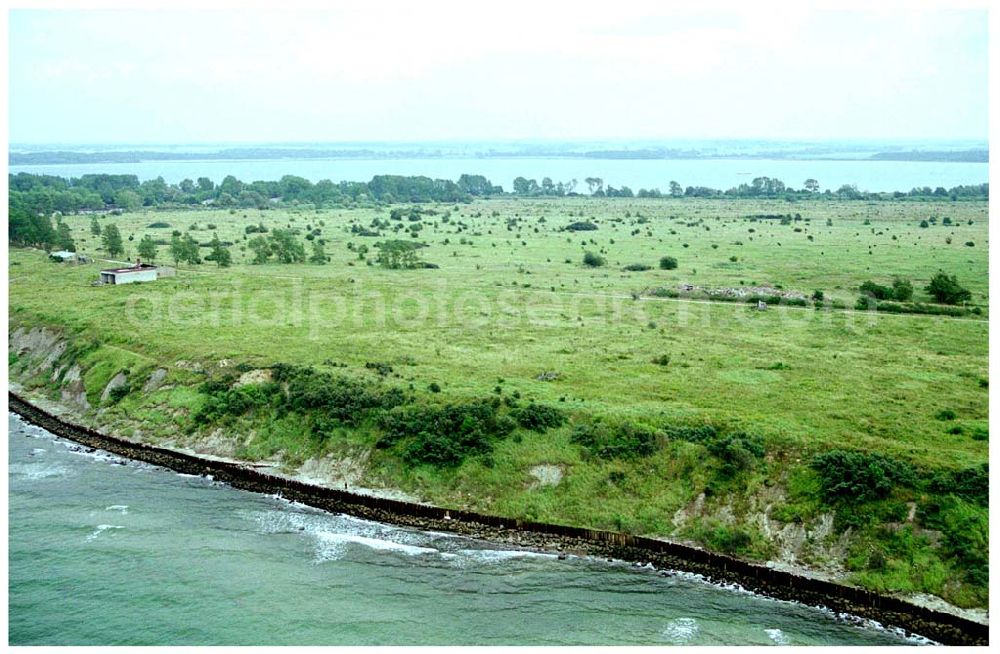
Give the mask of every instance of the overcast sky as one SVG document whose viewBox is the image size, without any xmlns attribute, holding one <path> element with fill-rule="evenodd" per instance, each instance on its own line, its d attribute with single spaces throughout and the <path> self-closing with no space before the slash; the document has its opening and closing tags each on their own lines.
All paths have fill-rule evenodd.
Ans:
<svg viewBox="0 0 1000 654">
<path fill-rule="evenodd" d="M 582 12 L 545 4 L 471 3 L 426 5 L 425 1 L 379 8 L 362 1 L 327 11 L 76 11 L 14 10 L 10 15 L 9 114 L 11 143 L 82 142 L 158 143 L 370 140 L 668 138 L 987 138 L 987 15 L 985 10 L 815 10 L 744 3 L 747 10 L 632 7 L 624 0 Z"/>
</svg>

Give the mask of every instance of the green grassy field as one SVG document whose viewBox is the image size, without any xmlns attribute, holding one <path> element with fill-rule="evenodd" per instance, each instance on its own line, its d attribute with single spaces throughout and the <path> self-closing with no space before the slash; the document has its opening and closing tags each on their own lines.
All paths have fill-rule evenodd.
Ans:
<svg viewBox="0 0 1000 654">
<path fill-rule="evenodd" d="M 786 524 L 811 526 L 826 513 L 837 513 L 837 533 L 796 550 L 797 562 L 847 571 L 852 581 L 884 590 L 932 592 L 962 605 L 984 605 L 986 581 L 965 574 L 973 565 L 959 551 L 980 545 L 956 542 L 958 531 L 985 527 L 986 509 L 925 484 L 902 484 L 856 513 L 823 499 L 811 457 L 835 449 L 878 453 L 913 466 L 924 479 L 988 462 L 988 232 L 986 203 L 810 202 L 582 199 L 493 200 L 464 205 L 429 205 L 416 239 L 406 234 L 410 221 L 389 221 L 389 210 L 154 211 L 98 218 L 119 225 L 131 260 L 142 235 L 168 240 L 175 228 L 207 243 L 213 234 L 232 243 L 233 267 L 181 266 L 177 275 L 144 285 L 93 286 L 102 262 L 78 266 L 50 263 L 40 251 L 10 250 L 10 327 L 39 325 L 61 328 L 77 343 L 88 398 L 96 408 L 109 379 L 128 369 L 135 389 L 117 402 L 105 401 L 97 422 L 124 428 L 139 426 L 151 440 L 196 440 L 219 425 L 193 425 L 191 418 L 207 401 L 197 385 L 239 369 L 290 363 L 411 392 L 418 404 L 501 397 L 510 405 L 538 402 L 564 410 L 569 423 L 541 433 L 520 429 L 493 444 L 491 452 L 450 466 L 415 465 L 395 449 L 374 449 L 380 433 L 377 421 L 334 428 L 320 440 L 309 435 L 310 419 L 264 409 L 222 421 L 241 457 L 282 460 L 290 467 L 327 455 L 365 458 L 365 483 L 397 487 L 438 503 L 548 520 L 683 538 L 752 558 L 775 558 L 785 545 L 770 533 Z M 869 279 L 888 285 L 896 275 L 912 280 L 918 301 L 930 301 L 923 288 L 938 269 L 957 276 L 983 314 L 957 318 L 778 306 L 762 312 L 740 303 L 710 303 L 648 297 L 644 290 L 687 284 L 711 287 L 773 286 L 810 295 L 816 290 L 853 308 L 859 284 Z M 728 433 L 754 435 L 764 452 L 735 475 L 696 441 L 661 437 L 655 452 L 641 457 L 597 457 L 572 440 L 575 427 L 602 419 L 659 428 L 711 424 Z M 245 226 L 321 231 L 329 263 L 251 265 Z M 392 270 L 375 265 L 375 243 L 390 237 L 421 241 L 420 257 L 439 269 Z M 86 216 L 67 216 L 80 251 L 104 259 Z M 59 385 L 14 359 L 12 374 L 53 393 Z M 143 395 L 140 380 L 158 366 L 167 368 L 171 387 Z M 375 237 L 357 236 L 350 226 L 369 227 L 375 218 L 404 228 Z M 539 485 L 530 472 L 542 464 L 562 471 L 558 485 Z M 591 269 L 581 263 L 586 250 L 605 256 L 608 265 Z M 561 229 L 574 221 L 591 221 L 597 230 L 570 232 Z M 675 271 L 657 268 L 663 255 L 679 260 Z M 750 218 L 764 214 L 791 214 L 792 220 Z M 623 266 L 640 263 L 653 269 L 628 273 Z M 382 376 L 367 363 L 389 364 Z M 157 263 L 172 264 L 163 246 Z"/>
</svg>

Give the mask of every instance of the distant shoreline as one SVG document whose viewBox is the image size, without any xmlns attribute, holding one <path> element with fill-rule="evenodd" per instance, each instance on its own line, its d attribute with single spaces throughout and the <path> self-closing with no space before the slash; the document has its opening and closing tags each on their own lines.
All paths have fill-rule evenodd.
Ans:
<svg viewBox="0 0 1000 654">
<path fill-rule="evenodd" d="M 188 152 L 145 150 L 88 152 L 65 150 L 34 152 L 10 152 L 7 159 L 10 166 L 149 163 L 154 162 L 266 161 L 309 160 L 318 161 L 365 160 L 369 161 L 462 159 L 467 160 L 517 159 L 616 160 L 672 161 L 765 160 L 802 162 L 823 161 L 883 162 L 989 163 L 989 151 L 984 149 L 928 151 L 875 151 L 867 155 L 848 156 L 832 154 L 828 156 L 773 152 L 720 154 L 670 150 L 598 150 L 578 152 L 554 151 L 521 151 L 461 153 L 446 153 L 423 150 L 398 150 L 380 151 L 367 149 L 345 150 L 247 148 L 221 150 L 216 152 Z"/>
</svg>

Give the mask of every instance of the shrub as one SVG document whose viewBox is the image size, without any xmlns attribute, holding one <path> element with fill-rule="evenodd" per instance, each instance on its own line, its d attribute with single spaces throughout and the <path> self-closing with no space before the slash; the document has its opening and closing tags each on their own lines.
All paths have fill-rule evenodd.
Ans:
<svg viewBox="0 0 1000 654">
<path fill-rule="evenodd" d="M 913 284 L 908 280 L 903 278 L 897 277 L 893 280 L 892 289 L 892 295 L 893 299 L 903 302 L 907 302 L 912 299 L 913 291 Z"/>
<path fill-rule="evenodd" d="M 952 494 L 985 507 L 989 505 L 989 463 L 984 463 L 979 466 L 962 469 L 939 472 L 932 477 L 929 486 L 930 490 L 942 494 Z"/>
<path fill-rule="evenodd" d="M 660 269 L 667 270 L 672 270 L 678 268 L 678 262 L 676 258 L 669 256 L 665 256 L 660 259 L 659 264 Z"/>
<path fill-rule="evenodd" d="M 680 295 L 679 290 L 660 287 L 649 291 L 649 295 L 656 297 L 667 298 L 678 298 Z"/>
<path fill-rule="evenodd" d="M 382 362 L 365 362 L 365 368 L 367 369 L 374 370 L 378 375 L 383 377 L 387 376 L 393 372 L 393 368 L 390 364 Z"/>
<path fill-rule="evenodd" d="M 701 540 L 712 550 L 732 555 L 745 554 L 751 548 L 753 540 L 750 534 L 745 530 L 738 527 L 732 527 L 716 523 L 703 529 L 699 535 Z"/>
<path fill-rule="evenodd" d="M 595 455 L 604 459 L 641 457 L 653 454 L 657 448 L 658 433 L 646 427 L 626 422 L 618 424 L 610 424 L 600 421 L 578 425 L 571 435 L 570 441 L 581 445 Z"/>
<path fill-rule="evenodd" d="M 159 221 L 151 223 L 146 227 L 156 229 L 161 229 L 170 228 L 172 225 L 166 222 Z"/>
<path fill-rule="evenodd" d="M 109 391 L 109 398 L 112 404 L 116 404 L 131 392 L 131 386 L 127 383 L 123 385 L 115 387 Z"/>
<path fill-rule="evenodd" d="M 643 271 L 647 271 L 652 269 L 651 265 L 644 264 L 637 264 L 630 264 L 624 267 L 623 270 L 628 271 L 637 271 L 635 272 Z"/>
<path fill-rule="evenodd" d="M 652 363 L 662 366 L 668 366 L 671 360 L 669 355 L 664 354 L 656 357 L 652 359 Z"/>
<path fill-rule="evenodd" d="M 817 289 L 813 291 L 812 298 L 814 301 L 821 302 L 824 300 L 825 295 L 823 290 Z"/>
<path fill-rule="evenodd" d="M 584 265 L 591 267 L 601 267 L 606 264 L 606 260 L 599 255 L 588 250 L 584 255 L 583 260 Z"/>
<path fill-rule="evenodd" d="M 400 388 L 391 387 L 387 388 L 375 383 L 364 382 L 347 377 L 335 376 L 303 367 L 281 365 L 274 368 L 275 382 L 287 384 L 287 399 L 283 405 L 286 409 L 302 412 L 312 410 L 322 412 L 344 424 L 355 425 L 378 409 L 387 410 L 406 403 L 407 399 Z"/>
<path fill-rule="evenodd" d="M 440 393 L 441 391 L 441 386 L 436 382 L 431 382 L 428 387 L 428 390 L 433 393 Z"/>
<path fill-rule="evenodd" d="M 666 428 L 665 432 L 668 438 L 677 440 L 681 440 L 694 443 L 705 443 L 716 438 L 718 434 L 717 428 L 711 425 L 699 425 L 697 426 L 671 426 Z"/>
<path fill-rule="evenodd" d="M 925 288 L 926 292 L 932 296 L 938 303 L 954 305 L 971 299 L 971 293 L 966 289 L 959 285 L 955 276 L 949 276 L 943 272 L 938 272 Z"/>
<path fill-rule="evenodd" d="M 866 502 L 887 497 L 897 484 L 912 485 L 914 480 L 914 473 L 908 464 L 881 455 L 852 451 L 834 450 L 812 458 L 811 467 L 819 473 L 824 501 L 831 504 L 839 502 Z"/>
<path fill-rule="evenodd" d="M 894 293 L 893 288 L 886 286 L 877 284 L 869 280 L 860 285 L 859 290 L 862 294 L 865 294 L 878 300 L 889 300 L 894 298 Z"/>
<path fill-rule="evenodd" d="M 929 224 L 927 220 L 925 219 L 921 221 L 919 225 L 922 228 L 929 228 Z"/>
<path fill-rule="evenodd" d="M 935 417 L 939 420 L 944 421 L 949 421 L 954 420 L 957 416 L 956 411 L 949 409 L 945 409 L 938 412 Z"/>
<path fill-rule="evenodd" d="M 764 456 L 765 450 L 760 438 L 743 434 L 735 434 L 710 440 L 707 444 L 708 451 L 723 462 L 722 473 L 723 477 L 731 477 L 740 472 L 751 469 L 756 465 L 756 460 Z"/>
<path fill-rule="evenodd" d="M 256 409 L 279 403 L 282 398 L 280 388 L 274 383 L 248 385 L 236 388 L 229 388 L 232 379 L 225 379 L 206 382 L 200 389 L 202 393 L 207 393 L 208 397 L 201 408 L 193 417 L 195 424 L 207 424 L 231 416 L 240 416 Z"/>
<path fill-rule="evenodd" d="M 564 412 L 557 408 L 532 402 L 522 408 L 513 409 L 510 413 L 511 417 L 522 427 L 536 432 L 543 433 L 549 428 L 557 428 L 566 423 L 566 416 Z"/>
<path fill-rule="evenodd" d="M 514 428 L 514 423 L 510 418 L 499 413 L 500 401 L 494 398 L 462 403 L 455 403 L 442 406 L 414 406 L 398 407 L 382 415 L 379 422 L 385 433 L 375 445 L 380 448 L 387 448 L 402 444 L 407 462 L 424 463 L 441 466 L 457 465 L 470 455 L 491 453 L 494 442 L 508 435 Z"/>
<path fill-rule="evenodd" d="M 565 227 L 565 231 L 592 231 L 598 229 L 597 225 L 587 221 L 578 221 L 570 224 Z"/>
</svg>

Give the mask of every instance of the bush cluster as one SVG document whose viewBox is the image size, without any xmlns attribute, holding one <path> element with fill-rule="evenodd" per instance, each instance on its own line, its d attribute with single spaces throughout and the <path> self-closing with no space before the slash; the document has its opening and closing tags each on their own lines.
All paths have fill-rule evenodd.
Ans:
<svg viewBox="0 0 1000 654">
<path fill-rule="evenodd" d="M 461 463 L 467 456 L 490 453 L 495 442 L 507 436 L 515 427 L 514 421 L 509 417 L 500 413 L 501 404 L 498 397 L 462 403 L 453 403 L 442 406 L 416 405 L 395 408 L 379 417 L 379 425 L 385 432 L 375 445 L 382 449 L 400 446 L 406 459 L 413 462 L 445 466 L 452 466 Z"/>
<path fill-rule="evenodd" d="M 336 376 L 304 367 L 280 365 L 273 369 L 274 381 L 286 385 L 287 390 L 286 401 L 282 408 L 298 411 L 315 410 L 346 425 L 356 425 L 377 410 L 387 410 L 407 403 L 408 399 L 401 389 L 358 380 L 343 376 Z"/>
<path fill-rule="evenodd" d="M 273 383 L 243 386 L 230 389 L 231 378 L 206 382 L 201 386 L 200 391 L 207 396 L 203 405 L 193 416 L 195 424 L 206 424 L 228 417 L 244 415 L 252 410 L 269 406 L 277 406 L 284 400 L 279 386 Z"/>
<path fill-rule="evenodd" d="M 542 433 L 551 428 L 557 428 L 566 423 L 566 416 L 564 412 L 557 408 L 532 402 L 526 406 L 513 409 L 510 413 L 511 417 L 523 428 Z"/>
<path fill-rule="evenodd" d="M 661 433 L 641 425 L 625 422 L 614 424 L 600 421 L 582 424 L 575 427 L 570 438 L 571 442 L 580 444 L 596 456 L 603 459 L 626 458 L 649 456 L 656 451 Z"/>
<path fill-rule="evenodd" d="M 939 472 L 932 477 L 928 486 L 934 492 L 942 494 L 952 494 L 984 507 L 988 507 L 989 497 L 989 463 L 984 463 L 977 467 Z"/>
<path fill-rule="evenodd" d="M 911 300 L 913 293 L 913 288 L 912 283 L 908 280 L 896 277 L 891 286 L 881 285 L 869 280 L 860 285 L 859 290 L 862 294 L 880 300 L 895 300 L 905 302 Z"/>
<path fill-rule="evenodd" d="M 764 456 L 765 449 L 759 437 L 740 433 L 719 437 L 707 441 L 707 448 L 711 454 L 720 459 L 723 463 L 721 472 L 724 477 L 732 477 L 741 472 L 752 469 L 756 465 L 756 461 Z"/>
<path fill-rule="evenodd" d="M 971 300 L 971 292 L 959 285 L 955 276 L 949 276 L 942 272 L 938 272 L 931 280 L 929 284 L 925 287 L 926 292 L 933 297 L 939 303 L 952 305 Z"/>
<path fill-rule="evenodd" d="M 814 456 L 810 466 L 820 474 L 822 498 L 828 503 L 857 503 L 883 499 L 888 496 L 896 485 L 912 486 L 915 480 L 914 472 L 909 464 L 881 455 L 854 451 L 835 450 Z"/>
</svg>

